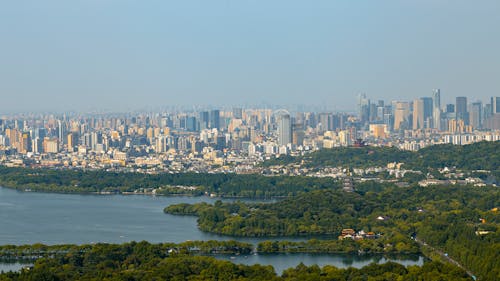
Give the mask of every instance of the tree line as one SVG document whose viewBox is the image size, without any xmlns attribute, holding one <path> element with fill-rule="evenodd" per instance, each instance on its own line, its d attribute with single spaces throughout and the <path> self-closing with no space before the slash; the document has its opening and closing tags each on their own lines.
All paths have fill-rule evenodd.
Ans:
<svg viewBox="0 0 500 281">
<path fill-rule="evenodd" d="M 155 194 L 166 195 L 192 195 L 213 194 L 222 197 L 268 198 L 292 196 L 312 190 L 338 188 L 339 184 L 331 178 L 319 178 L 283 176 L 272 177 L 254 174 L 250 175 L 228 174 L 168 173 L 154 174 L 115 172 L 96 170 L 40 169 L 0 167 L 0 186 L 24 190 L 28 189 L 34 191 L 70 193 L 94 193 L 103 192 L 118 193 L 157 189 Z M 183 189 L 176 186 L 195 187 L 191 189 Z"/>
</svg>

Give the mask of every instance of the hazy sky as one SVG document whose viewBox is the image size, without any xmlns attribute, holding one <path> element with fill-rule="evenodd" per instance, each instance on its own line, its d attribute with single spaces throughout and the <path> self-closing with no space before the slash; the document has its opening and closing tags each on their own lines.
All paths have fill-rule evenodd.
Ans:
<svg viewBox="0 0 500 281">
<path fill-rule="evenodd" d="M 2 1 L 0 11 L 0 111 L 59 110 L 85 110 L 101 109 L 114 111 L 176 105 L 257 105 L 265 103 L 283 105 L 324 105 L 337 110 L 354 109 L 358 92 L 363 92 L 373 100 L 411 99 L 431 95 L 432 88 L 441 88 L 443 104 L 461 95 L 486 101 L 487 97 L 500 95 L 500 1 L 421 0 L 359 1 L 198 0 L 167 1 L 129 0 L 30 0 Z"/>
</svg>

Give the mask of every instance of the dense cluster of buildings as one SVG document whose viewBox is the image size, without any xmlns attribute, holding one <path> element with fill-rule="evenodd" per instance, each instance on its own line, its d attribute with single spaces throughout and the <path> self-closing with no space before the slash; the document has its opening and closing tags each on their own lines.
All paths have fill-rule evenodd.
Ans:
<svg viewBox="0 0 500 281">
<path fill-rule="evenodd" d="M 451 104 L 441 105 L 441 91 L 437 89 L 432 92 L 432 97 L 423 97 L 410 101 L 393 101 L 389 104 L 385 104 L 383 100 L 374 103 L 367 99 L 365 95 L 360 95 L 358 99 L 358 114 L 361 124 L 370 126 L 379 131 L 383 128 L 385 132 L 395 132 L 407 130 L 415 130 L 434 129 L 441 132 L 458 133 L 471 133 L 477 130 L 500 130 L 500 97 L 491 97 L 488 103 L 484 104 L 480 101 L 476 101 L 471 103 L 467 103 L 467 97 L 456 97 L 456 104 Z"/>
<path fill-rule="evenodd" d="M 434 90 L 432 97 L 424 97 L 410 102 L 396 101 L 386 104 L 382 101 L 372 103 L 362 94 L 358 101 L 358 113 L 308 112 L 290 112 L 282 110 L 234 108 L 230 110 L 217 109 L 183 112 L 171 112 L 112 114 L 23 114 L 2 116 L 0 120 L 0 163 L 13 166 L 18 165 L 64 166 L 105 168 L 110 167 L 151 167 L 176 171 L 217 171 L 252 172 L 256 164 L 267 158 L 285 154 L 299 154 L 323 148 L 357 145 L 382 145 L 397 146 L 403 149 L 412 150 L 439 143 L 466 144 L 484 140 L 491 141 L 500 140 L 500 97 L 491 98 L 490 102 L 484 105 L 480 102 L 467 103 L 467 97 L 457 97 L 455 104 L 441 106 L 439 90 Z"/>
</svg>

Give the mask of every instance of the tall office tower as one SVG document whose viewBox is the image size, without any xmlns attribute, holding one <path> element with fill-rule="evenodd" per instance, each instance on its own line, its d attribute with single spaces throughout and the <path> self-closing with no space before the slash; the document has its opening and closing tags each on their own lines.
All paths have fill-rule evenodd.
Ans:
<svg viewBox="0 0 500 281">
<path fill-rule="evenodd" d="M 423 102 L 424 128 L 429 128 L 433 127 L 432 121 L 433 113 L 433 98 L 429 97 L 422 97 L 421 99 Z"/>
<path fill-rule="evenodd" d="M 289 113 L 285 112 L 286 111 L 281 111 L 277 117 L 278 125 L 278 144 L 281 146 L 288 145 L 286 144 L 292 143 L 292 134 L 291 119 Z"/>
<path fill-rule="evenodd" d="M 342 125 L 342 116 L 339 114 L 332 114 L 330 117 L 330 122 L 331 130 L 334 130 L 341 129 Z"/>
<path fill-rule="evenodd" d="M 408 102 L 397 102 L 395 103 L 394 116 L 394 130 L 396 131 L 402 129 L 407 129 L 409 128 L 409 124 L 410 106 Z"/>
<path fill-rule="evenodd" d="M 185 130 L 187 130 L 187 121 L 188 117 L 189 116 L 184 115 L 180 116 L 180 127 Z"/>
<path fill-rule="evenodd" d="M 64 142 L 65 130 L 63 122 L 61 120 L 57 120 L 57 136 L 60 144 L 62 145 Z"/>
<path fill-rule="evenodd" d="M 331 114 L 329 113 L 320 113 L 319 116 L 319 130 L 320 132 L 324 132 L 330 130 L 331 130 L 330 118 Z"/>
<path fill-rule="evenodd" d="M 425 127 L 424 124 L 425 120 L 424 109 L 424 101 L 421 99 L 415 99 L 413 103 L 413 129 L 422 129 Z"/>
<path fill-rule="evenodd" d="M 432 116 L 433 122 L 433 128 L 440 130 L 441 130 L 441 113 L 440 94 L 440 89 L 434 89 L 433 92 L 432 98 L 433 102 Z"/>
<path fill-rule="evenodd" d="M 471 126 L 475 129 L 483 128 L 482 127 L 482 103 L 479 101 L 471 104 L 469 112 L 469 122 Z"/>
<path fill-rule="evenodd" d="M 199 113 L 199 129 L 201 130 L 209 128 L 209 113 L 206 111 L 204 111 Z"/>
<path fill-rule="evenodd" d="M 369 120 L 370 122 L 374 122 L 377 121 L 377 104 L 373 103 L 370 103 L 369 108 Z"/>
<path fill-rule="evenodd" d="M 243 117 L 243 112 L 242 108 L 233 108 L 233 118 L 238 119 L 242 119 Z"/>
<path fill-rule="evenodd" d="M 358 116 L 362 124 L 366 124 L 369 120 L 370 116 L 370 100 L 366 98 L 366 95 L 364 94 L 360 94 L 358 97 Z"/>
<path fill-rule="evenodd" d="M 213 129 L 216 128 L 216 129 L 220 129 L 220 111 L 218 110 L 214 110 L 210 111 L 210 123 L 209 127 Z"/>
<path fill-rule="evenodd" d="M 464 121 L 465 125 L 467 125 L 469 124 L 468 120 L 467 105 L 467 98 L 465 97 L 456 97 L 456 107 L 455 105 L 456 118 Z"/>
<path fill-rule="evenodd" d="M 492 113 L 495 114 L 499 114 L 500 112 L 500 97 L 492 97 L 491 99 L 492 109 Z"/>
<path fill-rule="evenodd" d="M 483 120 L 490 118 L 493 114 L 493 107 L 491 103 L 489 103 L 484 105 L 483 114 L 484 112 L 483 116 Z"/>
</svg>

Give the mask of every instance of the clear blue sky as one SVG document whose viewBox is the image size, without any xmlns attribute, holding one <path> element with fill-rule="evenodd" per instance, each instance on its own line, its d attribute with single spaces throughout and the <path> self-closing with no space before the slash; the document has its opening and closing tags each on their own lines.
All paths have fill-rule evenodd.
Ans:
<svg viewBox="0 0 500 281">
<path fill-rule="evenodd" d="M 489 96 L 500 96 L 500 1 L 425 0 L 413 1 L 330 1 L 185 0 L 179 1 L 99 0 L 3 1 L 0 10 L 0 113 L 5 111 L 106 109 L 115 111 L 156 106 L 195 105 L 292 104 L 325 105 L 336 110 L 355 109 L 356 94 L 363 92 L 373 100 L 411 99 L 430 95 L 433 88 L 441 88 L 443 103 L 461 95 L 485 101 Z"/>
</svg>

